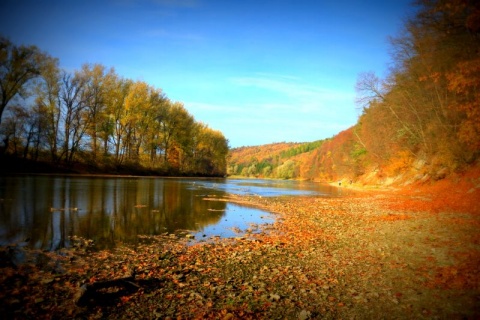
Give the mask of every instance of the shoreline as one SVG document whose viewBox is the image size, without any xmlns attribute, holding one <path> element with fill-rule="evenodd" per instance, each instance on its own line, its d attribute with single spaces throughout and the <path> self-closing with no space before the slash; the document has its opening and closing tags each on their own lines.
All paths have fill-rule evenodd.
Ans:
<svg viewBox="0 0 480 320">
<path fill-rule="evenodd" d="M 264 198 L 232 195 L 231 199 L 275 213 L 278 217 L 274 223 L 262 226 L 265 232 L 248 239 L 225 239 L 212 242 L 187 245 L 186 239 L 181 240 L 164 237 L 149 237 L 149 242 L 134 248 L 124 246 L 109 252 L 88 252 L 88 246 L 60 253 L 39 252 L 31 263 L 15 267 L 2 265 L 0 287 L 1 312 L 12 318 L 37 317 L 170 318 L 219 318 L 228 319 L 291 318 L 304 319 L 327 318 L 377 318 L 387 315 L 393 318 L 464 318 L 479 317 L 480 276 L 477 271 L 480 260 L 479 215 L 474 211 L 438 211 L 431 194 L 375 191 L 359 192 L 338 198 L 306 197 Z M 98 290 L 95 298 L 85 299 L 85 289 L 92 291 L 95 285 L 128 278 L 135 285 L 133 292 L 119 293 Z M 477 190 L 463 195 L 476 198 Z M 83 304 L 77 303 L 83 297 Z"/>
</svg>

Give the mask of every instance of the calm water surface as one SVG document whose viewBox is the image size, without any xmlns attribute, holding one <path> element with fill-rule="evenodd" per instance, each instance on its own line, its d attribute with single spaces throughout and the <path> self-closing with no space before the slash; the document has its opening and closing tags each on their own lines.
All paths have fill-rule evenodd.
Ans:
<svg viewBox="0 0 480 320">
<path fill-rule="evenodd" d="M 310 182 L 262 180 L 222 179 L 175 179 L 131 177 L 32 176 L 0 177 L 0 245 L 24 242 L 35 248 L 53 250 L 71 246 L 70 237 L 74 235 L 94 240 L 97 249 L 114 247 L 117 242 L 137 243 L 139 235 L 156 235 L 187 230 L 198 240 L 208 239 L 213 236 L 228 237 L 239 236 L 239 230 L 245 231 L 256 224 L 273 223 L 273 216 L 264 211 L 221 201 L 206 201 L 206 197 L 221 197 L 230 194 L 268 196 L 321 195 L 328 196 L 337 196 L 342 191 L 331 187 Z"/>
</svg>

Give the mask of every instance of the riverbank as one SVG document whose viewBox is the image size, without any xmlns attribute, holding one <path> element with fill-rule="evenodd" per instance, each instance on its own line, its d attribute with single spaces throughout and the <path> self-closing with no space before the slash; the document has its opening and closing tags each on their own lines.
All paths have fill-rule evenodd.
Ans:
<svg viewBox="0 0 480 320">
<path fill-rule="evenodd" d="M 136 163 L 122 164 L 115 164 L 111 162 L 100 164 L 94 161 L 86 163 L 78 162 L 73 162 L 68 165 L 64 163 L 54 163 L 46 161 L 36 161 L 4 154 L 0 156 L 0 176 L 4 175 L 21 174 L 55 174 L 72 175 L 125 176 L 178 177 L 193 177 L 216 178 L 222 178 L 225 174 L 210 174 L 198 172 L 182 172 L 173 168 L 159 168 L 155 169 L 144 167 Z"/>
<path fill-rule="evenodd" d="M 474 187 L 464 192 L 462 186 L 457 186 L 464 204 L 446 206 L 436 203 L 440 193 L 434 189 L 399 192 L 375 191 L 358 192 L 341 198 L 304 197 L 268 198 L 231 196 L 229 200 L 261 208 L 278 214 L 275 224 L 263 225 L 264 233 L 244 238 L 219 240 L 212 243 L 188 245 L 188 239 L 177 239 L 170 235 L 150 238 L 136 248 L 121 247 L 112 252 L 88 252 L 88 241 L 79 239 L 75 249 L 52 253 L 37 253 L 17 248 L 2 251 L 0 279 L 0 311 L 9 318 L 138 318 L 145 319 L 166 318 L 258 319 L 361 318 L 478 318 L 480 314 L 480 239 L 479 235 L 480 217 L 478 209 L 467 206 L 479 198 L 479 189 Z M 19 254 L 29 254 L 28 263 L 15 266 L 15 257 Z"/>
</svg>

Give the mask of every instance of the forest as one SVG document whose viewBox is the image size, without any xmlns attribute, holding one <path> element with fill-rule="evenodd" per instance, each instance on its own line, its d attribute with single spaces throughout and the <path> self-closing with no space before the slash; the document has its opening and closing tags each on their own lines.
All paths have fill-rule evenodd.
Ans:
<svg viewBox="0 0 480 320">
<path fill-rule="evenodd" d="M 333 193 L 278 197 L 254 194 L 250 183 L 240 182 L 247 192 L 240 196 L 219 188 L 225 196 L 207 193 L 188 180 L 188 188 L 197 191 L 185 202 L 183 189 L 175 187 L 163 192 L 154 191 L 159 179 L 141 179 L 123 189 L 118 182 L 111 189 L 106 182 L 92 181 L 77 186 L 91 190 L 84 206 L 77 205 L 82 197 L 60 183 L 45 188 L 43 182 L 27 188 L 17 176 L 13 188 L 4 183 L 0 218 L 8 222 L 18 222 L 18 228 L 2 227 L 2 234 L 17 233 L 22 225 L 31 225 L 33 234 L 22 232 L 0 245 L 0 313 L 9 319 L 358 319 L 480 319 L 480 233 L 480 2 L 476 0 L 417 0 L 417 8 L 399 36 L 391 39 L 392 65 L 385 77 L 368 72 L 358 75 L 356 88 L 359 117 L 354 125 L 329 138 L 308 142 L 283 142 L 230 149 L 222 133 L 196 121 L 181 103 L 172 101 L 161 90 L 141 81 L 125 80 L 114 71 L 96 63 L 72 72 L 59 69 L 58 61 L 33 46 L 17 46 L 0 37 L 0 169 L 29 164 L 82 172 L 232 176 L 329 181 L 343 187 L 325 187 Z M 203 226 L 218 220 L 227 221 L 227 206 L 234 212 L 231 222 L 238 225 L 241 206 L 272 214 L 232 237 L 221 238 L 221 227 L 212 228 L 220 235 L 209 238 Z M 43 240 L 68 238 L 71 246 L 55 250 L 41 250 L 33 238 L 39 231 L 39 215 L 46 216 Z M 192 221 L 189 228 L 177 230 L 180 210 Z M 24 206 L 30 192 L 40 200 Z M 167 220 L 175 231 L 155 227 Z M 87 239 L 74 234 L 78 227 L 86 230 Z M 17 202 L 21 209 L 15 214 L 8 212 Z M 118 227 L 122 236 L 116 239 L 111 231 Z M 98 204 L 108 204 L 114 208 L 102 211 Z M 360 190 L 342 188 L 350 182 Z M 112 250 L 104 250 L 111 241 L 116 243 Z M 30 205 L 36 213 L 29 219 Z M 136 243 L 121 243 L 132 237 Z M 56 195 L 56 201 L 43 198 Z M 100 236 L 95 240 L 94 228 Z"/>
<path fill-rule="evenodd" d="M 3 159 L 2 172 L 29 170 L 39 170 L 86 173 L 120 173 L 131 174 L 224 176 L 226 171 L 226 157 L 229 149 L 228 141 L 221 132 L 210 128 L 205 123 L 197 122 L 180 102 L 171 101 L 162 90 L 154 87 L 143 81 L 136 81 L 119 76 L 114 69 L 98 64 L 84 64 L 81 69 L 70 72 L 60 68 L 58 59 L 52 57 L 35 46 L 16 45 L 4 37 L 0 37 L 0 138 L 0 155 Z"/>
<path fill-rule="evenodd" d="M 478 161 L 480 153 L 480 4 L 475 1 L 440 1 L 422 0 L 417 2 L 416 14 L 406 21 L 401 35 L 389 39 L 391 46 L 391 66 L 386 77 L 382 78 L 371 72 L 361 73 L 357 79 L 356 89 L 357 95 L 356 102 L 361 114 L 356 124 L 331 138 L 309 143 L 279 143 L 265 146 L 237 148 L 231 151 L 231 158 L 228 165 L 228 174 L 235 175 L 291 179 L 334 180 L 361 181 L 367 183 L 406 183 L 441 179 L 453 173 L 468 169 Z"/>
</svg>

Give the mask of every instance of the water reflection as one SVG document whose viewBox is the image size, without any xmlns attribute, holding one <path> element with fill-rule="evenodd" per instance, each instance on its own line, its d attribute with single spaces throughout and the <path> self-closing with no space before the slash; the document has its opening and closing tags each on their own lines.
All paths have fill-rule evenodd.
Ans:
<svg viewBox="0 0 480 320">
<path fill-rule="evenodd" d="M 207 194 L 205 188 L 190 188 L 193 182 L 186 180 L 177 180 L 142 178 L 88 178 L 52 176 L 32 176 L 30 177 L 0 177 L 0 241 L 2 245 L 22 241 L 29 238 L 29 243 L 32 247 L 52 250 L 70 246 L 70 236 L 75 235 L 95 240 L 97 248 L 108 248 L 113 246 L 116 241 L 135 243 L 138 235 L 155 235 L 167 232 L 172 233 L 180 229 L 199 230 L 208 225 L 217 223 L 226 212 L 226 202 L 204 201 L 203 196 Z M 208 194 L 222 196 L 226 192 L 209 190 Z"/>
<path fill-rule="evenodd" d="M 23 242 L 27 239 L 30 246 L 41 249 L 54 250 L 72 245 L 70 237 L 74 235 L 94 240 L 98 249 L 111 248 L 118 242 L 136 243 L 139 235 L 158 235 L 166 232 L 173 233 L 179 230 L 190 230 L 195 233 L 196 238 L 202 240 L 212 236 L 230 237 L 238 235 L 234 230 L 242 230 L 251 229 L 251 225 L 272 222 L 264 219 L 270 214 L 263 211 L 220 201 L 204 201 L 205 197 L 221 197 L 229 193 L 260 196 L 309 195 L 313 194 L 331 196 L 341 195 L 339 189 L 310 182 L 264 180 L 200 179 L 172 179 L 129 177 L 30 176 L 0 177 L 0 245 Z"/>
<path fill-rule="evenodd" d="M 347 191 L 341 188 L 334 187 L 329 185 L 310 181 L 284 180 L 245 179 L 227 179 L 229 180 L 215 181 L 200 181 L 199 183 L 206 187 L 224 191 L 228 193 L 243 195 L 250 195 L 270 197 L 277 196 L 282 196 L 317 195 L 330 197 L 335 196 L 341 196 Z"/>
</svg>

